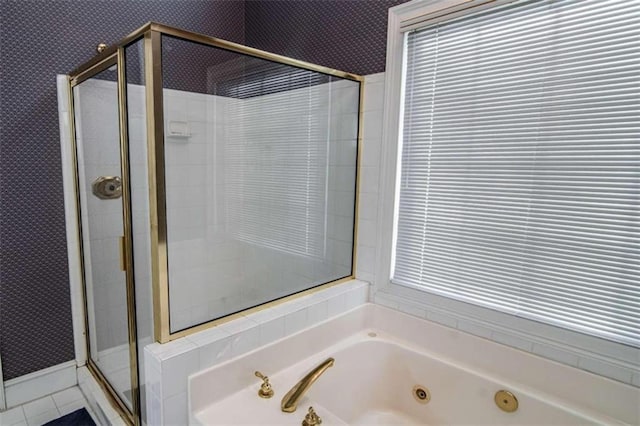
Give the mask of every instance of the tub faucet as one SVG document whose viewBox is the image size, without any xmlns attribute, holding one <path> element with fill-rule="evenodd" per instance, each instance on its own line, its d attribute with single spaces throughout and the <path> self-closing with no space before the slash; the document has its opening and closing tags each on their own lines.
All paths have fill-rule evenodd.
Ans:
<svg viewBox="0 0 640 426">
<path fill-rule="evenodd" d="M 291 413 L 295 411 L 298 403 L 312 384 L 330 367 L 334 365 L 334 358 L 329 358 L 323 362 L 311 371 L 289 390 L 282 400 L 281 405 L 281 410 L 284 412 Z"/>
</svg>

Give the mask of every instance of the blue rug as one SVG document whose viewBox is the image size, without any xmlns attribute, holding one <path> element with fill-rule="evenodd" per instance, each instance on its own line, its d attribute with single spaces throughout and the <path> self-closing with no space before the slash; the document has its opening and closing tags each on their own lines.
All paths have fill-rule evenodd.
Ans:
<svg viewBox="0 0 640 426">
<path fill-rule="evenodd" d="M 58 418 L 47 423 L 42 426 L 97 426 L 93 420 L 88 412 L 85 408 L 82 408 L 64 416 Z"/>
</svg>

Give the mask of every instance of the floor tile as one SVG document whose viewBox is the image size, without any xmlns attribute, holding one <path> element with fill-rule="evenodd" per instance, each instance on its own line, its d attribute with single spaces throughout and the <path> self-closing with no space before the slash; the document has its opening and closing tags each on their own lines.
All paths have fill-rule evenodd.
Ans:
<svg viewBox="0 0 640 426">
<path fill-rule="evenodd" d="M 49 396 L 24 404 L 23 407 L 25 416 L 27 419 L 53 411 L 57 411 L 54 401 L 51 396 Z"/>
<path fill-rule="evenodd" d="M 67 405 L 74 402 L 80 401 L 82 402 L 84 398 L 81 392 L 78 387 L 73 387 L 68 389 L 67 389 L 57 393 L 53 394 L 52 397 L 57 408 Z"/>
<path fill-rule="evenodd" d="M 79 388 L 76 386 L 11 409 L 0 414 L 0 426 L 40 426 L 50 421 L 78 410 L 82 408 L 86 409 L 97 424 L 96 417 Z"/>
<path fill-rule="evenodd" d="M 60 414 L 60 416 L 63 416 L 69 414 L 82 408 L 87 408 L 84 400 L 78 400 L 62 406 L 58 407 L 58 410 Z"/>
<path fill-rule="evenodd" d="M 38 415 L 31 417 L 27 417 L 27 422 L 28 426 L 42 426 L 43 424 L 56 419 L 60 417 L 60 415 L 57 409 L 54 409 Z"/>
<path fill-rule="evenodd" d="M 13 408 L 1 413 L 0 414 L 0 425 L 6 426 L 5 425 L 9 426 L 17 424 L 26 420 L 22 407 L 18 405 L 18 407 Z"/>
</svg>

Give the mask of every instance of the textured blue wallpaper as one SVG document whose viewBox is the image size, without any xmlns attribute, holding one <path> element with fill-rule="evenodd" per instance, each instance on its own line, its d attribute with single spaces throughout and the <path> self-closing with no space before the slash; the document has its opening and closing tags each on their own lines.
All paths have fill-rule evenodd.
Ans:
<svg viewBox="0 0 640 426">
<path fill-rule="evenodd" d="M 319 64 L 360 74 L 384 71 L 387 8 L 403 1 L 396 0 L 374 1 L 325 0 L 319 1 L 222 1 L 218 0 L 108 1 L 77 0 L 71 1 L 0 0 L 0 334 L 2 363 L 5 380 L 70 360 L 74 358 L 67 266 L 55 77 L 58 73 L 66 73 L 90 58 L 98 42 L 113 43 L 148 21 L 155 21 L 241 43 Z M 200 91 L 202 70 L 192 68 L 185 62 L 183 73 L 191 76 L 192 89 Z M 180 63 L 185 52 L 167 53 Z"/>
<path fill-rule="evenodd" d="M 247 45 L 294 58 L 357 74 L 366 75 L 384 71 L 386 60 L 386 39 L 388 8 L 405 2 L 407 0 L 305 0 L 301 1 L 263 0 L 247 0 L 245 7 L 245 40 Z"/>
<path fill-rule="evenodd" d="M 73 359 L 74 355 L 67 264 L 55 77 L 59 73 L 66 73 L 92 57 L 98 42 L 113 43 L 148 21 L 156 21 L 242 43 L 244 39 L 244 3 L 217 1 L 0 1 L 0 9 L 0 333 L 2 364 L 5 380 Z"/>
</svg>

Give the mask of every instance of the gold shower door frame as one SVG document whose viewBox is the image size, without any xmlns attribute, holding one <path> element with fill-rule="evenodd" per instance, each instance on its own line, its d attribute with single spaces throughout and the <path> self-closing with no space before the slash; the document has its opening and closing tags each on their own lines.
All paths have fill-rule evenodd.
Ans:
<svg viewBox="0 0 640 426">
<path fill-rule="evenodd" d="M 87 367 L 111 400 L 122 416 L 129 424 L 137 426 L 141 424 L 137 340 L 137 333 L 135 301 L 135 288 L 133 264 L 130 177 L 128 133 L 127 120 L 127 102 L 124 45 L 95 62 L 80 73 L 71 75 L 69 79 L 69 117 L 73 159 L 73 169 L 75 184 L 76 205 L 78 221 L 78 240 L 80 248 L 80 261 L 84 309 L 85 337 L 87 360 Z M 81 216 L 80 183 L 79 179 L 77 141 L 75 121 L 74 87 L 115 65 L 117 68 L 117 83 L 120 155 L 122 186 L 122 205 L 123 235 L 121 239 L 121 267 L 125 272 L 127 308 L 127 320 L 132 406 L 132 411 L 127 406 L 93 360 L 91 354 L 89 318 L 89 307 L 87 296 Z"/>
<path fill-rule="evenodd" d="M 151 251 L 151 271 L 153 302 L 154 337 L 157 342 L 164 343 L 229 321 L 251 312 L 258 311 L 300 297 L 355 278 L 362 130 L 364 77 L 267 52 L 220 39 L 151 22 L 143 26 L 70 73 L 69 80 L 71 88 L 97 73 L 113 65 L 118 64 L 118 79 L 121 155 L 123 173 L 124 237 L 125 263 L 128 271 L 133 271 L 132 246 L 131 207 L 129 176 L 126 84 L 124 48 L 134 43 L 144 39 L 144 63 L 147 130 L 147 144 L 149 191 Z M 163 85 L 161 55 L 161 35 L 169 36 L 242 54 L 354 81 L 359 83 L 359 103 L 353 245 L 351 275 L 247 310 L 172 333 L 170 327 L 166 199 L 164 137 Z M 127 284 L 132 380 L 135 384 L 134 413 L 128 413 L 133 424 L 139 422 L 139 395 L 137 371 L 135 308 L 133 273 L 127 273 Z M 113 395 L 113 389 L 106 383 L 107 390 Z M 75 153 L 75 132 L 72 128 L 74 148 Z M 75 119 L 71 108 L 71 123 Z M 72 107 L 73 95 L 72 90 L 70 94 Z"/>
<path fill-rule="evenodd" d="M 156 23 L 150 23 L 138 31 L 144 32 L 145 48 L 145 70 L 149 179 L 149 197 L 151 228 L 151 248 L 154 324 L 154 334 L 156 342 L 163 343 L 239 318 L 248 313 L 259 311 L 355 278 L 358 211 L 360 172 L 360 155 L 362 131 L 362 112 L 364 85 L 364 77 L 354 74 L 290 58 L 220 39 Z M 349 276 L 233 314 L 171 333 L 170 325 L 168 261 L 167 244 L 166 191 L 165 180 L 163 86 L 161 55 L 161 35 L 168 36 L 237 53 L 358 82 L 359 86 L 359 112 L 357 142 L 358 149 L 356 168 L 356 195 L 354 217 L 353 249 L 351 271 Z M 134 32 L 129 38 L 137 38 Z"/>
</svg>

